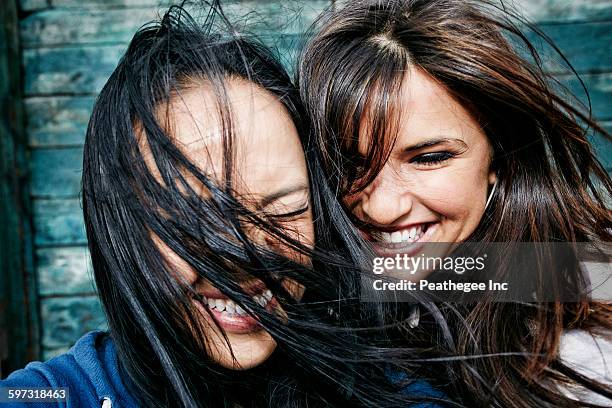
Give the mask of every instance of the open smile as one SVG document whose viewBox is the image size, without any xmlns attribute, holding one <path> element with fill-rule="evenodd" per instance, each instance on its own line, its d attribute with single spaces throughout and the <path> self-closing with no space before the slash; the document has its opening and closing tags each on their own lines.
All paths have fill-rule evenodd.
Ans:
<svg viewBox="0 0 612 408">
<path fill-rule="evenodd" d="M 202 305 L 210 311 L 221 328 L 229 333 L 244 334 L 256 331 L 261 329 L 260 323 L 243 308 L 216 289 L 212 289 L 198 295 L 198 299 Z M 256 285 L 244 290 L 251 295 L 252 299 L 259 305 L 271 312 L 275 309 L 277 303 L 271 291 L 262 285 Z"/>
<path fill-rule="evenodd" d="M 362 231 L 364 238 L 371 242 L 375 252 L 382 256 L 392 256 L 396 254 L 406 254 L 411 255 L 418 251 L 424 243 L 428 242 L 437 228 L 439 222 L 427 222 L 402 226 L 381 228 L 377 227 L 372 228 L 367 231 Z"/>
</svg>

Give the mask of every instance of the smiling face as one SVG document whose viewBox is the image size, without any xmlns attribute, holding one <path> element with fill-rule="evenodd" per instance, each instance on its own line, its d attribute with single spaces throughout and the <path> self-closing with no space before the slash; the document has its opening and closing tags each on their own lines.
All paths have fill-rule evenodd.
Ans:
<svg viewBox="0 0 612 408">
<path fill-rule="evenodd" d="M 234 142 L 232 174 L 232 188 L 247 207 L 272 216 L 291 213 L 291 217 L 283 220 L 282 227 L 285 234 L 311 247 L 314 237 L 312 217 L 309 205 L 308 178 L 304 155 L 297 131 L 287 111 L 274 95 L 255 85 L 244 80 L 230 79 L 225 84 L 232 120 Z M 187 283 L 194 287 L 200 296 L 194 303 L 201 311 L 202 318 L 207 320 L 208 355 L 219 364 L 231 369 L 248 369 L 263 363 L 275 349 L 276 343 L 257 321 L 207 281 L 200 278 L 190 266 L 173 252 L 159 238 L 153 237 L 174 271 L 180 273 Z M 212 89 L 201 83 L 191 84 L 169 104 L 168 115 L 170 121 L 168 127 L 175 143 L 200 170 L 219 183 L 223 182 L 224 149 L 221 124 Z M 246 279 L 237 283 L 268 311 L 282 312 L 272 294 L 261 281 Z M 308 261 L 263 232 L 246 226 L 247 234 L 253 242 L 304 263 Z M 188 181 L 204 198 L 211 195 L 193 176 L 187 176 Z M 301 292 L 293 282 L 285 280 L 282 284 L 298 298 Z M 213 318 L 228 337 L 230 349 L 218 327 L 210 323 Z M 151 169 L 159 177 L 149 155 L 145 154 Z M 236 359 L 232 360 L 232 351 Z"/>
<path fill-rule="evenodd" d="M 492 150 L 484 131 L 464 107 L 453 98 L 448 91 L 420 69 L 411 69 L 404 78 L 401 89 L 401 115 L 397 137 L 388 160 L 373 182 L 362 191 L 346 198 L 346 202 L 356 216 L 368 226 L 363 229 L 364 236 L 371 241 L 376 252 L 382 255 L 392 255 L 398 253 L 408 253 L 421 242 L 438 242 L 451 243 L 463 241 L 474 231 L 484 212 L 489 188 L 495 182 L 495 174 L 490 168 Z M 365 154 L 368 144 L 373 142 L 367 137 L 359 137 L 359 151 Z M 367 123 L 361 123 L 362 130 L 367 130 Z"/>
</svg>

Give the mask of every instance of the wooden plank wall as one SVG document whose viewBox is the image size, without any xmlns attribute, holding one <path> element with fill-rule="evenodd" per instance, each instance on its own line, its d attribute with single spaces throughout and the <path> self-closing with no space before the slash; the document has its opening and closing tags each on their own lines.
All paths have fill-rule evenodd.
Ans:
<svg viewBox="0 0 612 408">
<path fill-rule="evenodd" d="M 34 211 L 36 268 L 38 279 L 42 325 L 42 358 L 46 358 L 65 350 L 85 331 L 105 326 L 92 282 L 79 199 L 82 145 L 86 126 L 94 98 L 112 70 L 134 31 L 142 24 L 156 15 L 160 8 L 157 0 L 20 0 L 21 13 L 20 32 L 23 51 L 24 88 L 28 145 L 31 155 L 31 195 Z M 612 130 L 612 0 L 520 0 L 518 4 L 526 16 L 537 22 L 557 43 L 582 76 L 590 92 L 594 114 Z M 312 1 L 233 0 L 228 2 L 226 10 L 235 15 L 247 15 L 257 32 L 277 44 L 289 56 L 305 28 L 318 12 L 329 6 L 331 1 L 322 0 Z M 578 81 L 570 75 L 568 70 L 550 62 L 549 67 L 577 93 L 581 94 Z M 612 170 L 612 149 L 609 143 L 596 138 L 595 143 L 608 170 Z M 302 9 L 296 17 L 294 11 Z"/>
<path fill-rule="evenodd" d="M 31 214 L 28 180 L 27 142 L 24 126 L 24 116 L 20 68 L 19 26 L 17 0 L 6 0 L 0 10 L 0 380 L 24 363 L 39 356 L 38 323 L 36 293 L 36 280 L 33 266 Z"/>
</svg>

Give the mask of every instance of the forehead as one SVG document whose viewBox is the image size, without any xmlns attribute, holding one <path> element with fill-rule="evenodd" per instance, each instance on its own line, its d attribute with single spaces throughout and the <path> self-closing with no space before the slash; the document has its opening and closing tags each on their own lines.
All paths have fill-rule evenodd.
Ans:
<svg viewBox="0 0 612 408">
<path fill-rule="evenodd" d="M 265 194 L 288 183 L 300 181 L 306 177 L 304 154 L 297 130 L 288 112 L 275 95 L 248 81 L 237 79 L 228 79 L 224 88 L 228 118 L 219 107 L 224 99 L 218 97 L 218 92 L 205 84 L 190 87 L 179 95 L 175 96 L 168 107 L 169 132 L 184 154 L 204 172 L 220 183 L 223 179 L 225 161 L 230 158 L 234 188 L 244 194 Z M 231 150 L 224 148 L 231 145 Z"/>
<path fill-rule="evenodd" d="M 415 67 L 409 67 L 403 77 L 396 99 L 396 103 L 392 108 L 393 120 L 397 120 L 397 144 L 417 143 L 429 137 L 468 135 L 480 128 L 473 117 L 453 96 L 445 87 L 424 71 Z M 359 151 L 365 155 L 371 142 L 368 128 L 372 112 L 367 112 L 360 125 Z"/>
</svg>

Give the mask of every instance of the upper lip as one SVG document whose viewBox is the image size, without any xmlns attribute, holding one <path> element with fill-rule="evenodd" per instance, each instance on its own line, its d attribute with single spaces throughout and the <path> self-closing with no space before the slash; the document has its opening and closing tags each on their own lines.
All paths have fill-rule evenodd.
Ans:
<svg viewBox="0 0 612 408">
<path fill-rule="evenodd" d="M 413 223 L 395 226 L 396 225 L 386 226 L 369 224 L 362 229 L 368 231 L 373 231 L 392 232 L 404 230 L 412 228 L 420 225 L 429 224 L 433 222 L 416 222 L 418 223 Z"/>
<path fill-rule="evenodd" d="M 254 281 L 244 284 L 240 285 L 242 289 L 247 295 L 252 297 L 261 293 L 266 289 L 266 284 L 262 281 Z M 209 287 L 199 292 L 207 298 L 218 299 L 226 299 L 227 297 L 224 293 L 215 287 Z"/>
</svg>

